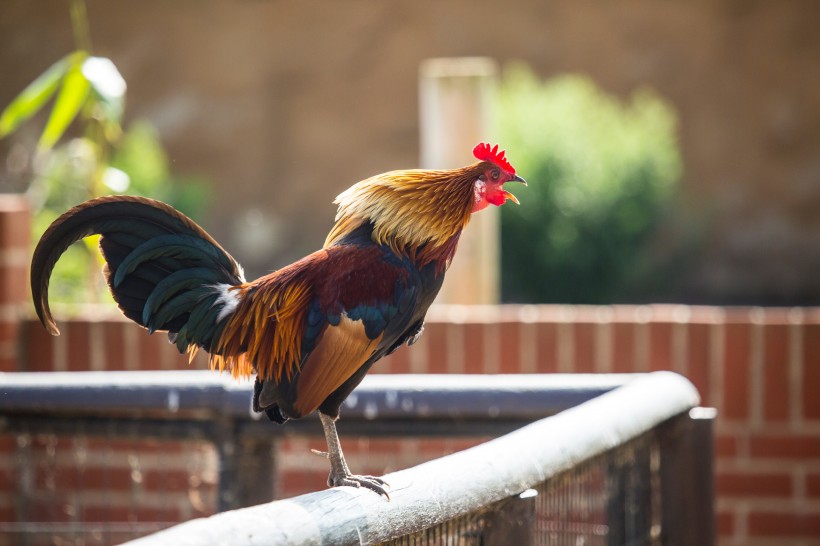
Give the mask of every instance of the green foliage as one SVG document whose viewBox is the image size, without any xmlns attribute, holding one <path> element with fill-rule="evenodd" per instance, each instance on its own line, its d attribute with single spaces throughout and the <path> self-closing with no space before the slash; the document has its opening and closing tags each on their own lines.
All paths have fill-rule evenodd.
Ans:
<svg viewBox="0 0 820 546">
<path fill-rule="evenodd" d="M 676 141 L 676 117 L 673 108 L 649 90 L 638 91 L 625 103 L 601 91 L 588 78 L 568 74 L 542 83 L 526 67 L 519 66 L 506 70 L 500 90 L 500 140 L 510 152 L 518 172 L 529 180 L 529 188 L 518 192 L 522 207 L 502 207 L 502 288 L 504 301 L 579 303 L 606 303 L 633 298 L 652 271 L 646 245 L 669 203 L 676 184 L 681 176 L 681 160 Z"/>
<path fill-rule="evenodd" d="M 121 194 L 138 195 L 159 199 L 194 217 L 200 214 L 209 198 L 203 180 L 193 177 L 182 178 L 171 175 L 169 159 L 159 140 L 158 132 L 149 123 L 137 121 L 131 124 L 104 162 L 96 152 L 96 144 L 88 138 L 77 138 L 57 146 L 48 153 L 29 192 L 37 210 L 35 215 L 34 238 L 38 238 L 58 215 L 79 203 L 93 197 L 108 194 Z M 50 300 L 57 303 L 108 302 L 110 298 L 98 272 L 103 263 L 96 249 L 97 238 L 87 238 L 84 245 L 72 245 L 58 263 L 52 277 Z M 89 185 L 95 173 L 100 173 L 98 183 Z"/>
<path fill-rule="evenodd" d="M 89 56 L 86 51 L 78 50 L 63 57 L 23 90 L 0 114 L 0 139 L 13 133 L 20 125 L 45 107 L 52 97 L 57 94 L 39 142 L 40 150 L 49 150 L 60 140 L 73 121 L 80 116 L 87 123 L 96 123 L 100 125 L 102 135 L 110 142 L 118 138 L 126 84 L 110 59 Z"/>
<path fill-rule="evenodd" d="M 25 121 L 38 112 L 53 95 L 72 64 L 74 64 L 74 54 L 70 54 L 53 65 L 22 91 L 4 110 L 0 116 L 0 138 L 4 137 L 13 132 Z"/>
<path fill-rule="evenodd" d="M 203 181 L 194 178 L 182 179 L 171 176 L 168 158 L 160 143 L 156 130 L 146 122 L 135 122 L 124 135 L 121 124 L 125 102 L 126 83 L 110 58 L 90 56 L 91 44 L 84 0 L 71 0 L 70 13 L 77 49 L 54 64 L 20 93 L 0 114 L 0 138 L 8 136 L 53 100 L 53 105 L 38 144 L 37 171 L 29 191 L 35 210 L 33 239 L 37 241 L 49 224 L 63 212 L 85 200 L 103 195 L 127 193 L 161 199 L 194 218 L 208 200 Z M 97 237 L 91 237 L 67 250 L 53 271 L 50 295 L 53 303 L 98 302 L 111 300 L 97 270 L 104 264 L 96 249 Z M 60 143 L 71 125 L 76 122 L 83 136 Z"/>
<path fill-rule="evenodd" d="M 206 181 L 202 177 L 174 175 L 171 171 L 169 158 L 160 141 L 158 131 L 147 121 L 136 121 L 130 125 L 113 154 L 108 168 L 113 169 L 104 180 L 108 180 L 108 193 L 125 193 L 153 198 L 170 204 L 182 212 L 195 218 L 200 216 L 209 198 Z M 112 175 L 116 170 L 127 176 L 128 184 L 126 189 L 111 183 Z M 114 175 L 122 179 L 121 173 Z"/>
</svg>

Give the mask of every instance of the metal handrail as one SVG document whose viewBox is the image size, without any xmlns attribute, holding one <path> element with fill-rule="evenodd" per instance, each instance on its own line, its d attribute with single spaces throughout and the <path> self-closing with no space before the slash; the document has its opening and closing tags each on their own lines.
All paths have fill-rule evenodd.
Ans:
<svg viewBox="0 0 820 546">
<path fill-rule="evenodd" d="M 699 402 L 697 391 L 687 379 L 669 372 L 656 372 L 631 381 L 620 387 L 554 416 L 540 420 L 504 436 L 464 451 L 384 476 L 391 487 L 391 501 L 367 491 L 342 487 L 196 519 L 129 543 L 135 546 L 203 544 L 374 544 L 430 527 L 464 514 L 476 511 L 537 485 L 583 461 L 604 453 L 694 408 Z"/>
<path fill-rule="evenodd" d="M 435 375 L 373 375 L 367 376 L 341 407 L 345 420 L 441 418 L 456 419 L 507 419 L 529 421 L 575 406 L 625 384 L 640 376 L 635 374 L 601 374 Z M 230 375 L 191 370 L 187 371 L 33 372 L 0 373 L 0 414 L 17 413 L 126 415 L 150 412 L 176 413 L 214 411 L 225 417 L 259 418 L 249 407 L 253 384 L 249 381 L 235 381 Z"/>
</svg>

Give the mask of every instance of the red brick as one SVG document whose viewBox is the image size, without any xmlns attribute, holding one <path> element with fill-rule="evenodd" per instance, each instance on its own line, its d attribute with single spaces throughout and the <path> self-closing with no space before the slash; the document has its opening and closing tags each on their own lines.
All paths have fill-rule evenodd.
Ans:
<svg viewBox="0 0 820 546">
<path fill-rule="evenodd" d="M 26 517 L 28 521 L 51 522 L 66 522 L 71 521 L 75 518 L 69 511 L 70 505 L 62 495 L 59 499 L 56 495 L 46 500 L 41 499 L 35 500 L 30 500 L 26 506 Z"/>
<path fill-rule="evenodd" d="M 449 441 L 454 452 L 462 451 L 481 444 L 492 439 L 489 437 L 477 437 L 473 438 L 453 438 Z"/>
<path fill-rule="evenodd" d="M 715 477 L 716 493 L 722 497 L 753 497 L 757 498 L 768 497 L 790 497 L 793 493 L 793 481 L 791 475 L 784 473 L 750 473 L 721 471 L 717 473 Z"/>
<path fill-rule="evenodd" d="M 452 447 L 448 445 L 446 438 L 421 438 L 418 443 L 419 447 L 419 451 L 423 454 L 426 459 L 430 459 L 437 458 L 452 453 Z"/>
<path fill-rule="evenodd" d="M 613 372 L 618 373 L 630 373 L 636 371 L 636 362 L 637 358 L 635 350 L 635 324 L 630 322 L 615 322 L 613 325 Z"/>
<path fill-rule="evenodd" d="M 427 373 L 448 373 L 447 362 L 447 329 L 444 324 L 439 323 L 426 328 L 424 334 L 427 344 L 428 366 Z"/>
<path fill-rule="evenodd" d="M 123 327 L 129 327 L 137 328 L 132 324 L 127 324 L 120 321 L 107 321 L 101 324 L 101 329 L 103 333 L 103 338 L 104 356 L 103 354 L 104 369 L 109 370 L 125 370 L 125 353 L 126 349 L 125 344 Z"/>
<path fill-rule="evenodd" d="M 667 322 L 651 322 L 649 325 L 649 367 L 650 371 L 669 370 L 673 369 L 672 341 L 673 329 L 674 324 Z"/>
<path fill-rule="evenodd" d="M 26 371 L 54 371 L 54 363 L 53 359 L 55 338 L 48 333 L 40 324 L 38 321 L 27 321 L 22 324 L 23 348 L 25 362 L 20 366 Z"/>
<path fill-rule="evenodd" d="M 283 438 L 279 443 L 279 448 L 283 453 L 287 455 L 300 457 L 305 456 L 306 453 L 313 456 L 310 450 L 315 449 L 319 451 L 327 451 L 327 444 L 322 436 L 310 436 L 306 438 L 293 438 L 292 442 L 290 438 Z M 349 437 L 345 437 L 342 441 L 344 442 L 343 448 L 347 449 L 347 441 Z M 316 424 L 319 427 L 318 421 Z M 339 426 L 345 426 L 343 424 Z"/>
<path fill-rule="evenodd" d="M 745 307 L 729 307 L 724 309 L 724 323 L 750 324 L 752 315 L 751 308 Z"/>
<path fill-rule="evenodd" d="M 67 366 L 69 371 L 86 371 L 90 369 L 90 348 L 89 344 L 90 340 L 90 326 L 87 321 L 79 320 L 72 320 L 66 324 L 66 333 L 68 341 L 68 359 Z M 103 340 L 95 340 L 95 342 L 101 343 Z"/>
<path fill-rule="evenodd" d="M 13 467 L 11 468 L 0 468 L 0 491 L 5 492 L 13 491 L 11 490 L 16 487 L 17 477 Z"/>
<path fill-rule="evenodd" d="M 150 362 L 145 365 L 150 365 L 152 369 L 190 370 L 191 369 L 199 370 L 204 369 L 209 369 L 208 356 L 205 351 L 199 351 L 195 357 L 194 361 L 190 362 L 187 354 L 180 354 L 177 348 L 169 342 L 167 334 L 163 333 L 158 333 L 148 336 L 146 332 L 139 332 L 140 336 L 146 339 L 146 344 L 142 347 L 155 346 L 158 356 L 156 361 Z"/>
<path fill-rule="evenodd" d="M 163 369 L 162 363 L 163 359 L 162 351 L 170 350 L 176 353 L 178 352 L 174 346 L 171 346 L 165 333 L 156 333 L 152 335 L 147 335 L 147 332 L 137 332 L 137 344 L 139 352 L 138 364 L 137 365 L 139 370 L 159 370 Z M 173 369 L 187 369 L 187 356 L 180 355 L 185 361 Z"/>
<path fill-rule="evenodd" d="M 802 311 L 802 324 L 820 324 L 820 305 L 815 307 L 805 308 Z"/>
<path fill-rule="evenodd" d="M 410 350 L 413 350 L 412 346 L 403 346 L 398 349 L 391 357 L 390 373 L 401 374 L 405 374 L 410 373 Z"/>
<path fill-rule="evenodd" d="M 487 322 L 482 325 L 484 342 L 481 347 L 484 353 L 484 366 L 480 373 L 501 373 L 501 368 L 504 357 L 501 348 L 501 323 Z M 485 342 L 488 336 L 496 341 L 492 343 Z"/>
<path fill-rule="evenodd" d="M 789 326 L 784 324 L 772 324 L 764 326 L 764 360 L 763 364 L 764 370 L 764 417 L 768 420 L 783 421 L 789 418 L 789 372 L 790 368 L 789 355 Z"/>
<path fill-rule="evenodd" d="M 16 343 L 18 339 L 20 328 L 20 324 L 18 320 L 12 320 L 10 321 L 0 321 L 0 344 L 7 343 Z"/>
<path fill-rule="evenodd" d="M 786 307 L 766 307 L 757 309 L 756 312 L 762 312 L 762 320 L 765 325 L 788 325 L 791 321 L 791 309 Z"/>
<path fill-rule="evenodd" d="M 557 371 L 557 324 L 553 322 L 540 322 L 536 324 L 537 347 L 536 370 L 539 373 L 553 373 Z"/>
<path fill-rule="evenodd" d="M 370 369 L 369 374 L 390 374 L 394 373 L 392 370 L 394 359 L 396 352 L 391 355 L 386 356 L 381 359 Z"/>
<path fill-rule="evenodd" d="M 0 304 L 21 304 L 27 301 L 28 297 L 27 270 L 25 266 L 12 266 L 0 264 Z"/>
<path fill-rule="evenodd" d="M 820 535 L 820 511 L 799 513 L 795 512 L 783 512 L 751 511 L 748 516 L 748 527 L 750 535 L 769 536 L 798 537 L 815 537 Z"/>
<path fill-rule="evenodd" d="M 148 491 L 183 491 L 187 490 L 193 486 L 192 477 L 192 473 L 185 469 L 167 468 L 160 470 L 150 470 L 141 472 L 141 487 Z M 198 479 L 195 486 L 199 489 L 216 489 L 216 484 L 204 482 Z"/>
<path fill-rule="evenodd" d="M 572 364 L 572 371 L 579 373 L 591 373 L 595 372 L 596 344 L 596 331 L 599 324 L 592 322 L 574 322 L 573 327 L 574 359 L 575 360 Z"/>
<path fill-rule="evenodd" d="M 363 436 L 345 438 L 343 446 L 345 454 L 350 455 L 356 454 L 365 456 L 370 455 L 383 454 L 399 454 L 402 450 L 404 441 L 401 437 L 385 438 L 374 438 Z"/>
<path fill-rule="evenodd" d="M 736 518 L 734 512 L 728 511 L 718 510 L 716 514 L 716 527 L 717 535 L 721 537 L 726 537 L 734 535 L 736 531 Z"/>
<path fill-rule="evenodd" d="M 803 368 L 802 395 L 804 416 L 808 419 L 820 420 L 820 395 L 817 390 L 820 383 L 820 324 L 805 324 L 803 328 L 802 336 Z"/>
<path fill-rule="evenodd" d="M 507 374 L 521 373 L 521 341 L 520 332 L 521 324 L 518 322 L 503 322 L 499 324 L 500 332 L 500 372 Z"/>
<path fill-rule="evenodd" d="M 808 473 L 805 478 L 806 492 L 809 497 L 816 498 L 820 498 L 820 473 Z"/>
<path fill-rule="evenodd" d="M 796 460 L 820 458 L 820 436 L 812 435 L 753 435 L 750 439 L 749 447 L 751 456 L 757 458 L 770 458 Z"/>
<path fill-rule="evenodd" d="M 306 493 L 318 491 L 328 488 L 327 481 L 328 475 L 328 471 L 324 470 L 319 471 L 301 470 L 280 471 L 275 482 L 276 492 L 276 497 L 280 499 L 287 498 Z"/>
<path fill-rule="evenodd" d="M 724 382 L 725 387 L 724 398 L 723 417 L 730 420 L 746 420 L 749 415 L 749 386 L 750 364 L 750 325 L 746 323 L 726 323 L 725 328 L 725 343 Z"/>
<path fill-rule="evenodd" d="M 711 400 L 710 393 L 711 386 L 710 375 L 711 331 L 714 325 L 703 323 L 689 323 L 687 337 L 687 358 L 688 370 L 687 375 L 698 390 L 701 396 L 701 405 L 709 406 L 715 403 Z"/>
<path fill-rule="evenodd" d="M 82 490 L 127 491 L 138 488 L 150 491 L 185 491 L 189 489 L 191 473 L 185 469 L 171 468 L 160 470 L 133 470 L 127 467 L 92 467 L 81 470 L 74 467 L 58 467 L 54 468 L 44 468 L 35 475 L 35 487 L 47 491 L 51 482 L 59 490 Z"/>
<path fill-rule="evenodd" d="M 135 506 L 137 507 L 108 505 L 106 506 L 85 506 L 83 509 L 83 520 L 88 521 L 123 522 L 131 522 L 135 521 L 144 522 L 177 522 L 182 520 L 181 515 L 177 508 L 171 506 L 157 507 Z"/>
<path fill-rule="evenodd" d="M 0 358 L 0 372 L 13 372 L 22 371 L 19 366 L 18 358 L 14 357 L 5 356 Z"/>
<path fill-rule="evenodd" d="M 150 366 L 149 370 L 211 370 L 210 363 L 210 356 L 207 351 L 200 349 L 196 351 L 192 360 L 187 351 L 181 354 L 176 345 L 170 342 L 167 332 L 157 332 L 150 334 L 145 329 L 137 328 L 137 346 L 140 352 L 140 357 L 137 366 Z M 145 356 L 145 352 L 152 346 L 157 353 L 154 359 L 149 361 Z"/>
<path fill-rule="evenodd" d="M 74 445 L 77 449 L 80 445 L 89 450 L 101 450 L 142 454 L 178 454 L 201 449 L 213 449 L 208 443 L 194 441 L 158 440 L 147 439 L 140 441 L 118 438 L 105 438 L 90 436 L 82 439 L 74 438 Z"/>
<path fill-rule="evenodd" d="M 714 439 L 715 455 L 720 458 L 732 458 L 737 456 L 738 450 L 738 442 L 736 436 L 717 434 Z"/>
<path fill-rule="evenodd" d="M 0 248 L 28 248 L 31 240 L 31 221 L 30 206 L 24 196 L 13 194 L 0 194 Z"/>
<path fill-rule="evenodd" d="M 485 325 L 481 323 L 463 323 L 464 363 L 465 373 L 484 373 L 484 345 Z"/>
<path fill-rule="evenodd" d="M 10 453 L 14 452 L 17 448 L 17 439 L 15 436 L 8 434 L 2 434 L 0 437 L 0 454 L 5 453 Z"/>
<path fill-rule="evenodd" d="M 87 490 L 127 491 L 133 486 L 133 482 L 130 469 L 122 467 L 116 468 L 107 467 L 103 468 L 97 467 L 87 468 L 81 471 L 72 467 L 52 467 L 47 463 L 43 466 L 37 465 L 34 480 L 35 488 L 45 491 L 53 487 L 59 490 Z"/>
<path fill-rule="evenodd" d="M 161 358 L 166 358 L 171 361 L 167 369 L 174 370 L 209 370 L 208 355 L 205 351 L 199 351 L 194 358 L 194 362 L 188 362 L 188 354 L 180 354 L 175 345 L 168 344 L 168 338 L 162 339 L 161 334 L 160 336 L 154 335 L 153 340 L 159 350 L 158 355 Z M 146 359 L 142 358 L 139 363 Z"/>
</svg>

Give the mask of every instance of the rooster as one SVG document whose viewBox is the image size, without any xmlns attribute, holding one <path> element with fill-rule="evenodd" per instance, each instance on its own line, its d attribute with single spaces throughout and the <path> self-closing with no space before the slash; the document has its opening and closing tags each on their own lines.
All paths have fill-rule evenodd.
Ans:
<svg viewBox="0 0 820 546">
<path fill-rule="evenodd" d="M 48 305 L 48 283 L 55 263 L 70 244 L 92 234 L 100 234 L 99 246 L 106 263 L 102 273 L 123 315 L 150 331 L 165 331 L 180 352 L 194 355 L 199 348 L 209 352 L 211 369 L 227 370 L 237 377 L 256 375 L 252 407 L 279 424 L 318 411 L 327 443 L 330 472 L 327 485 L 365 487 L 388 497 L 388 486 L 381 478 L 351 474 L 344 457 L 336 429 L 340 406 L 376 361 L 403 345 L 412 345 L 422 333 L 425 315 L 440 288 L 462 232 L 473 213 L 517 199 L 503 187 L 506 182 L 524 182 L 496 145 L 478 144 L 473 151 L 478 163 L 454 170 L 403 170 L 380 174 L 357 183 L 336 197 L 339 212 L 322 249 L 255 281 L 246 281 L 241 266 L 201 227 L 167 204 L 142 197 L 111 196 L 92 199 L 71 209 L 52 223 L 40 240 L 33 255 L 31 271 L 32 296 L 39 320 L 52 335 L 60 335 Z"/>
</svg>

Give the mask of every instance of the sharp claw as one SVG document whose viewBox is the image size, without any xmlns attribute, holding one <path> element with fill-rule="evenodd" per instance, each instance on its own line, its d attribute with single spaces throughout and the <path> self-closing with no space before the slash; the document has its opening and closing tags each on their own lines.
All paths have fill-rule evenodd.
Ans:
<svg viewBox="0 0 820 546">
<path fill-rule="evenodd" d="M 311 452 L 315 454 L 323 457 L 327 459 L 331 458 L 330 457 L 329 453 L 324 451 L 322 451 L 315 449 L 311 449 Z"/>
<path fill-rule="evenodd" d="M 356 475 L 352 475 L 337 477 L 331 475 L 328 480 L 328 484 L 332 487 L 343 486 L 347 486 L 359 488 L 363 487 L 383 496 L 389 501 L 390 497 L 387 489 L 388 483 L 384 480 L 374 476 Z"/>
</svg>

